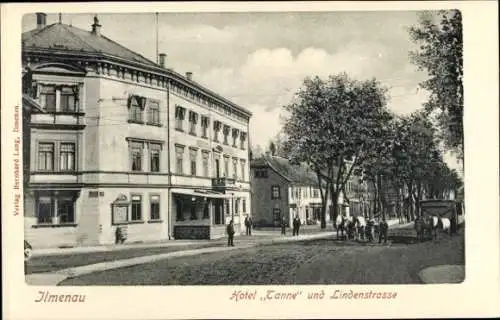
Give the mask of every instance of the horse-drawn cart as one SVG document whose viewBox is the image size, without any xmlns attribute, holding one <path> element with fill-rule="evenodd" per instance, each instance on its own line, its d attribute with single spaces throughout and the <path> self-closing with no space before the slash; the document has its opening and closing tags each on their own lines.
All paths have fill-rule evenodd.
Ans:
<svg viewBox="0 0 500 320">
<path fill-rule="evenodd" d="M 450 200 L 424 200 L 419 203 L 420 207 L 420 211 L 416 221 L 415 222 L 415 228 L 417 232 L 417 236 L 423 241 L 424 234 L 427 232 L 436 239 L 437 236 L 437 230 L 440 229 L 446 232 L 450 235 L 457 233 L 460 226 L 464 221 L 464 216 L 463 203 L 458 201 Z"/>
</svg>

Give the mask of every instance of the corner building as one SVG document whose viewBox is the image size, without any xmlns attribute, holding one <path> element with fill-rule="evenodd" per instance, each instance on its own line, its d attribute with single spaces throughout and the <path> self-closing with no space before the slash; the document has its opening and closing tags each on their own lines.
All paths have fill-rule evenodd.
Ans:
<svg viewBox="0 0 500 320">
<path fill-rule="evenodd" d="M 117 228 L 126 236 L 126 242 L 136 242 L 181 239 L 211 239 L 224 236 L 226 224 L 233 218 L 237 230 L 242 230 L 243 216 L 250 212 L 250 201 L 248 136 L 250 112 L 195 82 L 190 72 L 182 75 L 164 67 L 165 56 L 161 54 L 159 65 L 105 37 L 96 17 L 89 31 L 60 23 L 45 25 L 45 14 L 37 14 L 38 28 L 22 34 L 23 93 L 39 104 L 42 110 L 31 113 L 29 121 L 29 141 L 22 141 L 25 147 L 29 146 L 29 178 L 24 190 L 25 238 L 36 247 L 79 246 L 115 243 Z"/>
</svg>

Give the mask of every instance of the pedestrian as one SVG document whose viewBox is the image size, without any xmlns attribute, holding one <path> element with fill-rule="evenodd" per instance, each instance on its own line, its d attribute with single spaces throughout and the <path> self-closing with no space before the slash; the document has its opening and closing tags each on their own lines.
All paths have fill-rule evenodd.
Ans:
<svg viewBox="0 0 500 320">
<path fill-rule="evenodd" d="M 298 216 L 298 214 L 294 219 L 294 225 L 295 233 L 294 233 L 297 237 L 299 234 L 299 233 L 301 222 Z"/>
<path fill-rule="evenodd" d="M 252 235 L 253 221 L 251 216 L 249 216 L 248 219 L 248 235 L 250 236 Z"/>
<path fill-rule="evenodd" d="M 226 229 L 228 237 L 228 246 L 234 246 L 234 241 L 233 243 L 234 235 L 235 232 L 234 227 L 233 220 L 230 220 L 229 224 L 227 225 L 227 229 Z"/>
<path fill-rule="evenodd" d="M 384 244 L 388 243 L 387 242 L 388 232 L 388 225 L 385 219 L 385 217 L 383 217 L 382 220 L 379 225 L 379 243 L 383 242 L 382 241 L 382 237 L 384 240 Z"/>
<path fill-rule="evenodd" d="M 281 234 L 284 235 L 286 234 L 286 220 L 284 216 L 281 221 Z"/>
<path fill-rule="evenodd" d="M 248 214 L 245 218 L 244 222 L 246 230 L 246 235 L 248 236 L 250 235 L 249 220 Z"/>
</svg>

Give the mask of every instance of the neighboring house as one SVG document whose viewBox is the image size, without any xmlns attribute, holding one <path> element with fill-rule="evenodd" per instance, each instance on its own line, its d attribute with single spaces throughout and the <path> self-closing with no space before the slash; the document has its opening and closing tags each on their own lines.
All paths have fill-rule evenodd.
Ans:
<svg viewBox="0 0 500 320">
<path fill-rule="evenodd" d="M 289 226 L 294 217 L 298 215 L 303 224 L 310 223 L 319 223 L 320 219 L 322 201 L 316 174 L 304 165 L 292 165 L 287 159 L 271 155 L 267 153 L 258 158 L 252 160 L 250 167 L 251 172 L 252 198 L 252 215 L 254 223 L 259 226 L 278 226 L 283 217 Z M 326 220 L 329 221 L 331 209 L 329 204 L 327 208 Z M 339 202 L 343 201 L 341 196 Z"/>
<path fill-rule="evenodd" d="M 251 211 L 250 198 L 248 136 L 250 112 L 202 86 L 192 79 L 192 73 L 179 74 L 165 67 L 165 55 L 160 54 L 160 64 L 155 63 L 101 35 L 101 25 L 96 17 L 89 31 L 61 23 L 46 25 L 46 15 L 37 13 L 38 28 L 22 34 L 22 64 L 31 76 L 25 79 L 23 92 L 44 111 L 31 114 L 29 118 L 29 136 L 22 145 L 31 147 L 27 163 L 29 181 L 25 189 L 25 238 L 36 247 L 89 245 L 114 243 L 118 227 L 127 235 L 127 242 L 190 238 L 216 238 L 224 235 L 226 223 L 233 218 L 237 229 L 243 229 L 243 216 Z"/>
</svg>

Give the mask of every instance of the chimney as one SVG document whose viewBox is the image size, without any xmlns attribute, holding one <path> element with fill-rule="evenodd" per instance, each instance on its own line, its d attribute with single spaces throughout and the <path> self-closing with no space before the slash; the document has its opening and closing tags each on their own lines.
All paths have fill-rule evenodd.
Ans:
<svg viewBox="0 0 500 320">
<path fill-rule="evenodd" d="M 37 29 L 41 29 L 45 27 L 46 25 L 46 14 L 44 13 L 36 13 L 37 21 Z"/>
<path fill-rule="evenodd" d="M 192 79 L 192 77 L 193 73 L 191 72 L 186 72 L 186 78 L 191 81 Z"/>
<path fill-rule="evenodd" d="M 159 63 L 160 67 L 165 68 L 165 64 L 166 54 L 164 53 L 160 53 L 159 56 Z"/>
<path fill-rule="evenodd" d="M 101 25 L 99 23 L 98 17 L 96 16 L 94 16 L 94 23 L 92 25 L 92 34 L 95 35 L 100 36 L 101 34 Z"/>
</svg>

